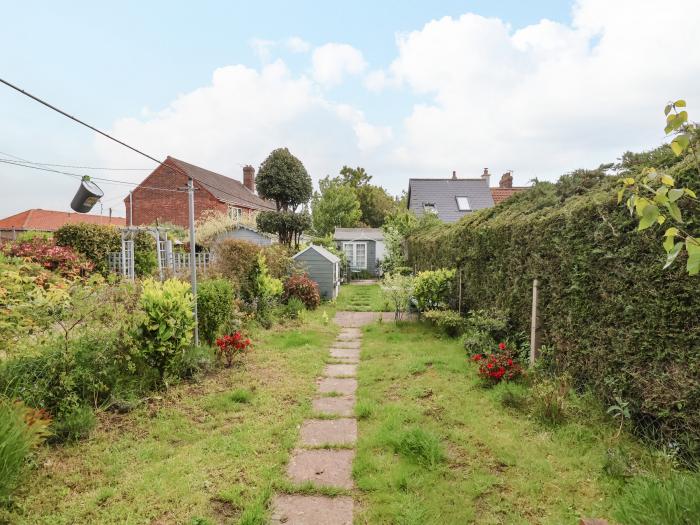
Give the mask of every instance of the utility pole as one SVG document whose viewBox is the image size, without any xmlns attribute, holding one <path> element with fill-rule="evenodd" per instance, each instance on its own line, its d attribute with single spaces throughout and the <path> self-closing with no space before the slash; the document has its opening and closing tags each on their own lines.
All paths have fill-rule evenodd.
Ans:
<svg viewBox="0 0 700 525">
<path fill-rule="evenodd" d="M 191 286 L 193 298 L 193 307 L 195 324 L 194 327 L 194 340 L 195 346 L 199 346 L 198 322 L 197 297 L 196 255 L 194 219 L 194 189 L 193 179 L 189 176 L 188 181 L 189 218 L 190 240 L 190 259 L 191 281 Z"/>
</svg>

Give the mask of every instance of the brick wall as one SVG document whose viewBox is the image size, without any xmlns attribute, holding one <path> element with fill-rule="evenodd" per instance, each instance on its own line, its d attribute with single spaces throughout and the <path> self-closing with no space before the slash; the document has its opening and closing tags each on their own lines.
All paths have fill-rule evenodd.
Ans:
<svg viewBox="0 0 700 525">
<path fill-rule="evenodd" d="M 177 192 L 155 190 L 142 187 L 147 186 L 172 189 L 187 187 L 187 177 L 167 166 L 160 166 L 133 191 L 133 225 L 147 225 L 154 224 L 157 219 L 160 223 L 168 222 L 185 227 L 188 227 L 188 192 L 175 193 Z M 199 218 L 203 211 L 212 209 L 225 212 L 228 206 L 217 199 L 195 181 L 195 219 Z M 126 216 L 126 224 L 129 225 L 130 213 L 129 197 L 125 198 Z"/>
</svg>

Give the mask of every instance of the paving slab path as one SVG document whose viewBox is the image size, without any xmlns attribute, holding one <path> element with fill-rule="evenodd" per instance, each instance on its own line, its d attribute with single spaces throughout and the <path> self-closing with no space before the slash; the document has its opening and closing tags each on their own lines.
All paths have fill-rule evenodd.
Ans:
<svg viewBox="0 0 700 525">
<path fill-rule="evenodd" d="M 293 483 L 352 490 L 354 486 L 352 478 L 352 464 L 355 454 L 354 448 L 357 438 L 357 422 L 354 416 L 357 382 L 357 364 L 360 358 L 361 327 L 375 320 L 383 314 L 375 312 L 338 312 L 334 320 L 342 329 L 329 353 L 330 362 L 317 382 L 317 395 L 312 402 L 313 412 L 317 417 L 303 421 L 299 446 L 293 452 L 286 473 Z M 277 494 L 272 501 L 272 524 L 299 525 L 351 525 L 353 521 L 353 498 L 349 496 L 331 497 L 301 494 Z"/>
</svg>

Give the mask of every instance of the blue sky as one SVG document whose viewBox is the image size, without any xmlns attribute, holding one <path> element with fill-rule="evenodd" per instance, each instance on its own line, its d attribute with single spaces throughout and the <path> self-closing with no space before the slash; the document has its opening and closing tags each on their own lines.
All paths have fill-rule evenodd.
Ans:
<svg viewBox="0 0 700 525">
<path fill-rule="evenodd" d="M 694 74 L 681 76 L 674 85 L 657 82 L 620 109 L 631 114 L 621 126 L 629 126 L 629 140 L 619 139 L 620 126 L 593 138 L 579 127 L 591 125 L 565 98 L 581 96 L 580 112 L 606 98 L 603 79 L 584 90 L 592 72 L 603 72 L 626 61 L 620 40 L 642 38 L 623 23 L 623 15 L 633 22 L 628 9 L 610 9 L 600 0 L 582 0 L 578 6 L 563 1 L 321 2 L 5 2 L 1 37 L 0 76 L 157 155 L 172 154 L 239 178 L 239 163 L 259 164 L 272 147 L 287 145 L 298 152 L 315 179 L 338 170 L 344 164 L 367 165 L 377 182 L 398 194 L 412 175 L 444 176 L 452 168 L 473 177 L 483 164 L 498 172 L 515 168 L 516 182 L 525 183 L 532 175 L 550 179 L 568 169 L 597 164 L 627 149 L 654 145 L 663 139 L 656 113 L 668 98 L 682 95 L 690 99 L 698 92 Z M 148 161 L 104 145 L 89 132 L 0 85 L 0 151 L 36 161 L 84 165 L 151 167 Z M 68 178 L 0 165 L 5 190 L 0 203 L 0 217 L 32 207 L 67 209 L 75 182 Z M 636 92 L 637 78 L 622 68 L 609 96 Z M 557 85 L 553 96 L 544 94 L 559 78 L 580 70 L 583 79 L 576 85 Z M 533 144 L 554 147 L 555 160 L 539 163 L 532 154 Z M 119 215 L 123 187 L 109 187 L 107 197 Z M 662 2 L 639 10 L 640 21 L 651 24 Z M 244 105 L 226 106 L 228 97 L 248 96 L 254 113 L 246 112 Z M 275 107 L 277 88 L 281 96 L 294 98 L 287 113 L 285 104 Z M 540 118 L 549 110 L 561 116 L 548 127 Z M 295 36 L 306 49 L 291 51 L 287 41 Z M 315 61 L 321 47 L 329 45 L 326 63 Z M 644 48 L 629 66 L 644 62 Z M 220 67 L 220 85 L 212 78 Z M 634 116 L 647 111 L 654 119 Z M 267 89 L 267 100 L 255 94 Z M 372 74 L 382 82 L 370 84 Z M 200 121 L 202 113 L 215 116 Z M 277 114 L 265 114 L 271 106 Z"/>
</svg>

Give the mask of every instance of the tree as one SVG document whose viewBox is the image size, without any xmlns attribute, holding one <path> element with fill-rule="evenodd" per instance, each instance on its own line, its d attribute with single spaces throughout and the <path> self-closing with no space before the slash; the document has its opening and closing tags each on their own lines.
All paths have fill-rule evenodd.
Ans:
<svg viewBox="0 0 700 525">
<path fill-rule="evenodd" d="M 396 202 L 383 187 L 370 184 L 372 177 L 362 167 L 352 168 L 347 166 L 343 166 L 340 171 L 340 176 L 334 179 L 340 183 L 351 187 L 355 192 L 359 201 L 362 214 L 360 221 L 364 224 L 371 227 L 380 227 L 384 222 L 386 215 L 397 206 Z"/>
<path fill-rule="evenodd" d="M 302 162 L 290 153 L 287 148 L 280 148 L 273 151 L 260 166 L 256 180 L 258 191 L 261 197 L 275 202 L 277 211 L 273 212 L 269 211 L 259 213 L 256 219 L 256 224 L 260 230 L 278 235 L 280 243 L 298 248 L 300 237 L 304 230 L 309 228 L 311 223 L 310 217 L 307 212 L 297 213 L 298 208 L 308 202 L 311 197 L 313 189 L 311 179 Z"/>
<path fill-rule="evenodd" d="M 319 181 L 320 191 L 314 195 L 312 210 L 313 225 L 316 235 L 325 236 L 332 233 L 336 227 L 353 227 L 357 225 L 362 214 L 359 201 L 353 188 L 345 184 L 341 184 L 338 180 L 327 177 Z"/>
<path fill-rule="evenodd" d="M 295 211 L 299 206 L 308 202 L 311 197 L 313 191 L 311 178 L 300 160 L 290 153 L 287 148 L 280 148 L 273 151 L 260 166 L 256 179 L 257 190 L 261 197 L 275 202 L 278 211 Z"/>
</svg>

